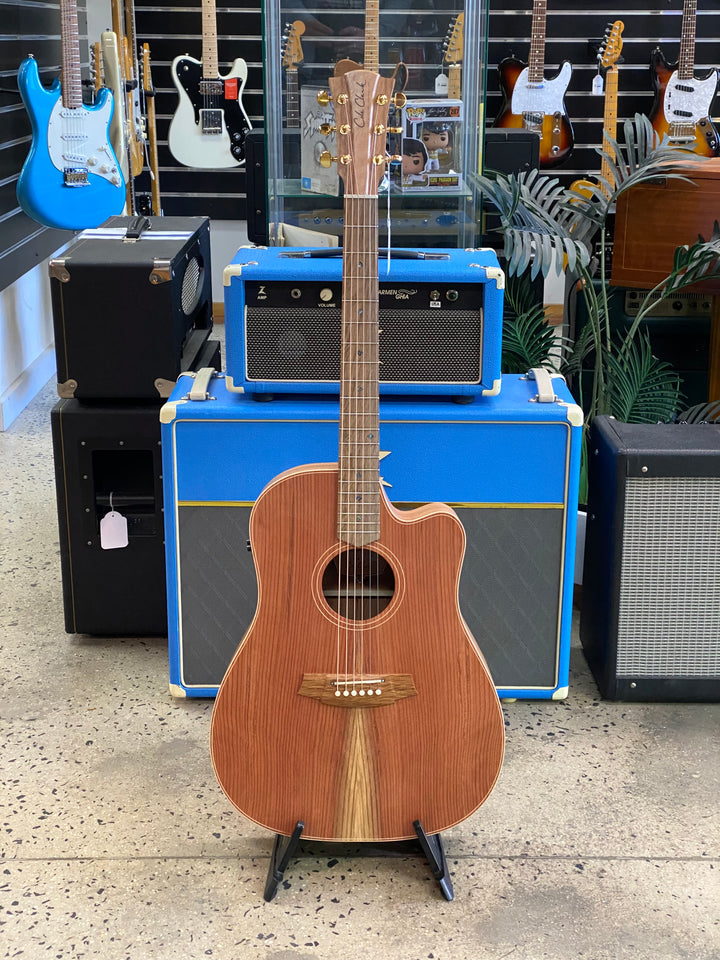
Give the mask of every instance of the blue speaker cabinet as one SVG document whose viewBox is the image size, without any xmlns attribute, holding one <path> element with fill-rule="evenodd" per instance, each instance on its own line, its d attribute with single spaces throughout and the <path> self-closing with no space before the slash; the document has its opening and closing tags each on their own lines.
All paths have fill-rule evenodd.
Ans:
<svg viewBox="0 0 720 960">
<path fill-rule="evenodd" d="M 465 527 L 468 542 L 460 584 L 460 608 L 489 665 L 501 697 L 562 698 L 567 695 L 581 424 L 582 416 L 561 378 L 548 380 L 549 396 L 530 378 L 504 376 L 502 393 L 467 406 L 437 397 L 415 402 L 394 398 L 380 400 L 381 471 L 391 500 L 398 506 L 444 500 L 455 507 Z M 165 508 L 171 692 L 177 696 L 213 696 L 253 616 L 257 598 L 254 568 L 247 544 L 250 508 L 264 486 L 282 470 L 304 463 L 337 461 L 338 401 L 330 397 L 255 402 L 249 397 L 228 391 L 221 376 L 202 383 L 184 375 L 161 413 Z"/>
<path fill-rule="evenodd" d="M 380 388 L 382 394 L 448 395 L 470 401 L 475 397 L 499 392 L 504 284 L 504 275 L 493 250 L 427 250 L 393 250 L 390 265 L 384 256 L 379 260 Z M 287 393 L 338 394 L 340 372 L 342 288 L 342 251 L 336 248 L 309 251 L 297 248 L 241 248 L 224 273 L 227 375 L 229 388 L 260 396 Z"/>
</svg>

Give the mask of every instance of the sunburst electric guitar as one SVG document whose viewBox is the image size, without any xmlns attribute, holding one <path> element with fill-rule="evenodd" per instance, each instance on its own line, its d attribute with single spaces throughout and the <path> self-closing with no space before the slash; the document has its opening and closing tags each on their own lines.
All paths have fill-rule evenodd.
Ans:
<svg viewBox="0 0 720 960">
<path fill-rule="evenodd" d="M 498 66 L 500 84 L 504 100 L 493 126 L 503 128 L 523 128 L 538 132 L 540 139 L 539 159 L 541 167 L 550 167 L 562 162 L 569 156 L 574 144 L 572 125 L 567 115 L 564 99 L 572 73 L 572 65 L 565 61 L 556 77 L 545 79 L 545 47 L 547 0 L 534 0 L 529 59 L 527 64 L 513 57 L 505 58 Z"/>
<path fill-rule="evenodd" d="M 700 80 L 694 76 L 694 55 L 696 28 L 697 0 L 684 0 L 679 58 L 675 64 L 669 64 L 659 47 L 652 52 L 650 68 L 656 97 L 649 117 L 654 129 L 661 137 L 667 134 L 671 141 L 705 156 L 715 156 L 720 154 L 720 137 L 709 115 L 718 84 L 718 70 L 712 69 Z"/>
<path fill-rule="evenodd" d="M 402 512 L 388 502 L 379 478 L 378 301 L 378 185 L 384 171 L 387 117 L 395 80 L 381 77 L 348 60 L 338 63 L 330 83 L 337 127 L 339 169 L 345 186 L 339 463 L 299 466 L 276 476 L 259 496 L 251 513 L 250 536 L 258 579 L 259 600 L 255 616 L 230 665 L 218 693 L 211 725 L 211 752 L 216 776 L 231 802 L 251 820 L 288 837 L 302 820 L 305 838 L 348 841 L 395 840 L 417 836 L 412 823 L 420 818 L 426 834 L 435 834 L 470 816 L 487 797 L 499 774 L 503 752 L 503 719 L 497 695 L 484 661 L 458 609 L 458 585 L 465 540 L 463 528 L 451 507 L 437 503 Z"/>
<path fill-rule="evenodd" d="M 26 57 L 18 70 L 18 88 L 29 115 L 32 128 L 32 143 L 17 183 L 17 196 L 21 207 L 31 218 L 47 226 L 68 229 L 83 229 L 97 226 L 110 216 L 121 213 L 125 203 L 125 185 L 119 163 L 109 140 L 109 126 L 113 110 L 113 99 L 109 90 L 102 88 L 91 107 L 83 103 L 82 93 L 77 8 L 75 0 L 61 0 L 62 68 L 62 85 L 57 78 L 48 90 L 40 82 L 37 63 L 33 57 Z"/>
<path fill-rule="evenodd" d="M 221 169 L 242 165 L 245 161 L 245 137 L 251 126 L 242 102 L 242 94 L 247 78 L 247 63 L 242 57 L 235 59 L 228 74 L 219 75 L 217 32 L 215 0 L 202 0 L 202 63 L 187 55 L 174 58 L 171 69 L 172 77 L 180 98 L 169 128 L 168 146 L 175 159 L 185 166 L 206 169 Z"/>
</svg>

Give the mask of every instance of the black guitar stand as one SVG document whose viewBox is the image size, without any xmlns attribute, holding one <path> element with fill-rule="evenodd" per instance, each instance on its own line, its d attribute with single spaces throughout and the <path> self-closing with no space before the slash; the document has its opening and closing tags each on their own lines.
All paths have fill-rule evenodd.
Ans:
<svg viewBox="0 0 720 960">
<path fill-rule="evenodd" d="M 304 822 L 299 820 L 289 838 L 281 834 L 276 834 L 270 861 L 264 893 L 264 899 L 268 902 L 273 900 L 289 862 L 298 847 L 304 827 Z M 420 846 L 426 858 L 446 900 L 451 901 L 455 897 L 440 833 L 429 835 L 425 833 L 420 820 L 416 820 L 413 824 Z"/>
</svg>

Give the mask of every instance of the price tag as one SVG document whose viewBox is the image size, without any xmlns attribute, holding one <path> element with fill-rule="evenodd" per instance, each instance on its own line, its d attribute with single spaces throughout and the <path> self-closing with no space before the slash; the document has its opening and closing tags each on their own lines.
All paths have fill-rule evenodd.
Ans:
<svg viewBox="0 0 720 960">
<path fill-rule="evenodd" d="M 224 91 L 225 99 L 230 100 L 237 100 L 238 96 L 238 82 L 237 78 L 229 78 L 224 81 Z"/>
<path fill-rule="evenodd" d="M 127 519 L 115 510 L 111 510 L 100 520 L 100 544 L 102 549 L 114 549 L 123 548 L 128 546 L 128 534 Z"/>
<path fill-rule="evenodd" d="M 448 77 L 444 72 L 435 77 L 435 93 L 440 96 L 448 94 L 449 88 L 449 82 Z"/>
<path fill-rule="evenodd" d="M 593 95 L 597 96 L 603 94 L 604 90 L 604 84 L 602 75 L 598 73 L 593 79 L 591 91 Z"/>
</svg>

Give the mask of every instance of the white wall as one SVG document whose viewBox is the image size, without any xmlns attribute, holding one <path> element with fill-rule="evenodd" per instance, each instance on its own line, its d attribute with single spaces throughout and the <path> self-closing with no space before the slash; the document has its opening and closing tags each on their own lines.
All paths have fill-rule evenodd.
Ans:
<svg viewBox="0 0 720 960">
<path fill-rule="evenodd" d="M 47 261 L 44 261 L 0 293 L 0 430 L 5 430 L 55 372 L 52 316 Z"/>
</svg>

